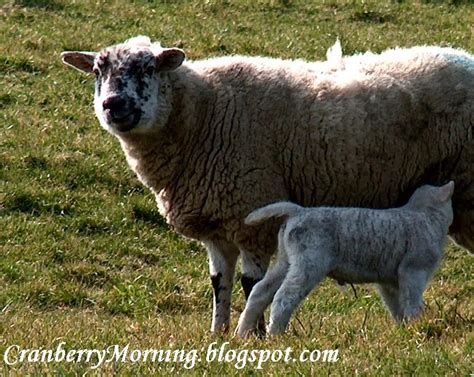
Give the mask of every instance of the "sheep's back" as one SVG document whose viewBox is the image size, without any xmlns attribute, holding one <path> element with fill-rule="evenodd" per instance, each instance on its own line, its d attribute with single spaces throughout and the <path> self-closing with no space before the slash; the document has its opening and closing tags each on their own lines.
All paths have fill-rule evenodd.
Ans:
<svg viewBox="0 0 474 377">
<path fill-rule="evenodd" d="M 277 160 L 288 198 L 268 198 L 268 202 L 272 200 L 288 199 L 304 205 L 352 205 L 384 208 L 402 203 L 418 184 L 425 183 L 440 183 L 451 177 L 463 148 L 472 144 L 474 89 L 473 57 L 458 50 L 421 47 L 409 49 L 390 50 L 380 55 L 368 54 L 346 58 L 338 68 L 324 62 L 283 61 L 278 59 L 233 57 L 208 61 L 206 67 L 208 76 L 218 77 L 220 84 L 232 89 L 233 95 L 243 98 L 243 110 L 249 122 L 241 127 L 247 145 L 240 151 L 258 159 L 267 158 L 271 166 Z M 257 149 L 259 158 L 254 154 Z"/>
<path fill-rule="evenodd" d="M 392 207 L 405 202 L 416 187 L 423 183 L 437 183 L 456 178 L 452 173 L 463 164 L 461 155 L 463 148 L 472 144 L 472 111 L 474 80 L 470 56 L 459 55 L 460 62 L 421 48 L 408 54 L 378 55 L 364 55 L 345 58 L 339 68 L 323 61 L 315 63 L 264 58 L 230 57 L 187 63 L 189 67 L 204 81 L 212 94 L 200 116 L 201 123 L 192 125 L 198 148 L 188 153 L 187 160 L 189 166 L 166 193 L 175 213 L 173 223 L 180 232 L 195 238 L 209 237 L 212 233 L 250 247 L 261 237 L 260 245 L 274 245 L 275 238 L 257 228 L 253 232 L 243 225 L 243 219 L 250 211 L 272 202 L 288 200 L 307 206 L 331 205 L 382 208 Z M 276 230 L 274 223 L 267 228 Z"/>
</svg>

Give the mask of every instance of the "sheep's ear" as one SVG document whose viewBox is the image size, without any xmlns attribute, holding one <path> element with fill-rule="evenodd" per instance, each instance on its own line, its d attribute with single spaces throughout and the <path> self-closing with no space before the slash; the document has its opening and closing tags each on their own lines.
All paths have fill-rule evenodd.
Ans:
<svg viewBox="0 0 474 377">
<path fill-rule="evenodd" d="M 450 181 L 450 182 L 443 186 L 439 188 L 439 198 L 441 202 L 445 202 L 449 200 L 452 196 L 454 192 L 454 185 L 455 187 L 454 181 Z"/>
<path fill-rule="evenodd" d="M 71 66 L 79 70 L 87 73 L 91 73 L 93 68 L 94 61 L 96 53 L 92 52 L 70 51 L 66 51 L 61 54 L 62 61 L 67 65 Z"/>
<path fill-rule="evenodd" d="M 185 56 L 185 52 L 177 48 L 167 48 L 169 49 L 164 49 L 160 51 L 160 53 L 156 56 L 157 64 L 157 69 L 161 71 L 170 71 L 174 70 L 180 66 L 184 60 Z"/>
</svg>

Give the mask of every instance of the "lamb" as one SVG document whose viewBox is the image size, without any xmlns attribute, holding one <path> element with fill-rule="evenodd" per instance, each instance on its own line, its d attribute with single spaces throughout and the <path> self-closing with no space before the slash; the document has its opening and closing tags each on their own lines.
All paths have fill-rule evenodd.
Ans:
<svg viewBox="0 0 474 377">
<path fill-rule="evenodd" d="M 265 273 L 277 243 L 278 220 L 267 222 L 258 228 L 244 225 L 244 218 L 249 212 L 272 202 L 288 200 L 304 206 L 330 205 L 387 208 L 402 204 L 418 186 L 456 180 L 457 188 L 453 201 L 455 217 L 449 234 L 460 244 L 474 251 L 474 144 L 473 140 L 474 98 L 474 57 L 469 53 L 451 48 L 421 47 L 388 50 L 379 55 L 369 53 L 339 59 L 339 64 L 259 57 L 230 56 L 187 62 L 183 51 L 177 48 L 165 48 L 141 35 L 97 53 L 72 51 L 62 53 L 64 63 L 96 76 L 94 105 L 96 114 L 102 127 L 117 137 L 129 164 L 139 178 L 155 194 L 160 212 L 177 232 L 200 241 L 207 247 L 213 292 L 213 332 L 229 329 L 231 292 L 237 259 L 241 257 L 241 281 L 246 297 Z"/>
<path fill-rule="evenodd" d="M 240 318 L 236 333 L 245 338 L 255 329 L 257 322 L 268 305 L 272 302 L 269 330 L 270 335 L 277 335 L 285 331 L 293 311 L 318 283 L 328 276 L 345 283 L 377 283 L 380 295 L 395 321 L 412 320 L 420 315 L 423 305 L 422 294 L 441 258 L 448 230 L 453 220 L 451 197 L 454 190 L 454 181 L 441 187 L 425 185 L 415 191 L 406 205 L 398 208 L 381 210 L 361 208 L 327 207 L 305 208 L 289 202 L 278 202 L 256 210 L 249 214 L 244 223 L 254 225 L 273 217 L 286 218 L 279 231 L 278 256 L 276 264 L 252 290 L 245 309 Z"/>
</svg>

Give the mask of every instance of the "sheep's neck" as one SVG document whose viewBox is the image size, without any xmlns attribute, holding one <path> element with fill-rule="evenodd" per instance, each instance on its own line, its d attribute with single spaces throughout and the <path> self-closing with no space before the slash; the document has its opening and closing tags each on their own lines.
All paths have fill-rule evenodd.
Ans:
<svg viewBox="0 0 474 377">
<path fill-rule="evenodd" d="M 183 167 L 181 149 L 188 146 L 189 140 L 192 140 L 191 130 L 194 130 L 188 124 L 193 115 L 183 111 L 182 105 L 184 100 L 188 100 L 187 95 L 189 91 L 186 84 L 187 78 L 182 78 L 181 75 L 174 74 L 170 76 L 175 93 L 173 93 L 171 114 L 169 115 L 167 123 L 162 125 L 157 125 L 156 130 L 145 135 L 139 134 L 132 134 L 119 137 L 122 148 L 126 155 L 129 164 L 133 171 L 137 174 L 138 178 L 156 194 L 168 187 L 173 179 Z M 187 76 L 186 70 L 183 74 Z"/>
<path fill-rule="evenodd" d="M 200 174 L 206 174 L 206 171 L 197 171 L 192 167 L 197 164 L 202 153 L 202 126 L 205 122 L 210 93 L 208 85 L 198 74 L 190 69 L 182 69 L 179 74 L 170 76 L 173 88 L 172 110 L 167 123 L 158 131 L 149 135 L 130 135 L 120 138 L 121 145 L 127 157 L 127 161 L 142 183 L 151 189 L 156 196 L 160 213 L 179 231 L 188 236 L 196 238 L 201 235 L 210 233 L 214 230 L 206 205 L 206 198 L 209 190 L 203 187 L 210 182 L 200 179 Z M 195 98 L 194 93 L 200 93 L 199 98 Z M 194 185 L 199 181 L 199 191 Z"/>
<path fill-rule="evenodd" d="M 132 169 L 137 175 L 141 182 L 151 189 L 155 194 L 159 192 L 168 185 L 179 163 L 178 158 L 179 154 L 176 151 L 176 145 L 170 141 L 166 135 L 155 134 L 157 135 L 137 136 L 132 136 L 125 138 L 120 138 L 121 146 L 125 153 L 128 163 Z"/>
</svg>

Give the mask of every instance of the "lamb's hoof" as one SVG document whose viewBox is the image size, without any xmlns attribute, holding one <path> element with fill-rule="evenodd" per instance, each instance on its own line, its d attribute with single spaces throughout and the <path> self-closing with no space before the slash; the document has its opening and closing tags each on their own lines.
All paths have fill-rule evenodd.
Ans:
<svg viewBox="0 0 474 377">
<path fill-rule="evenodd" d="M 268 334 L 271 336 L 277 336 L 281 334 L 286 331 L 286 326 L 283 326 L 274 322 L 270 322 L 269 326 L 268 327 Z"/>
<path fill-rule="evenodd" d="M 234 335 L 244 339 L 249 338 L 252 333 L 253 335 L 254 329 L 254 328 L 240 324 L 239 324 L 236 329 L 234 333 Z"/>
<path fill-rule="evenodd" d="M 265 337 L 266 333 L 266 329 L 265 324 L 261 319 L 256 326 L 243 323 L 244 322 L 240 321 L 234 333 L 234 335 L 235 335 L 242 338 L 248 338 L 253 335 L 261 339 Z"/>
<path fill-rule="evenodd" d="M 422 312 L 422 307 L 411 307 L 405 309 L 403 314 L 402 321 L 404 323 L 408 323 L 416 321 L 421 318 Z"/>
<path fill-rule="evenodd" d="M 254 329 L 254 332 L 257 337 L 261 339 L 265 338 L 267 332 L 266 329 L 265 321 L 263 315 L 259 320 L 256 329 Z"/>
</svg>

